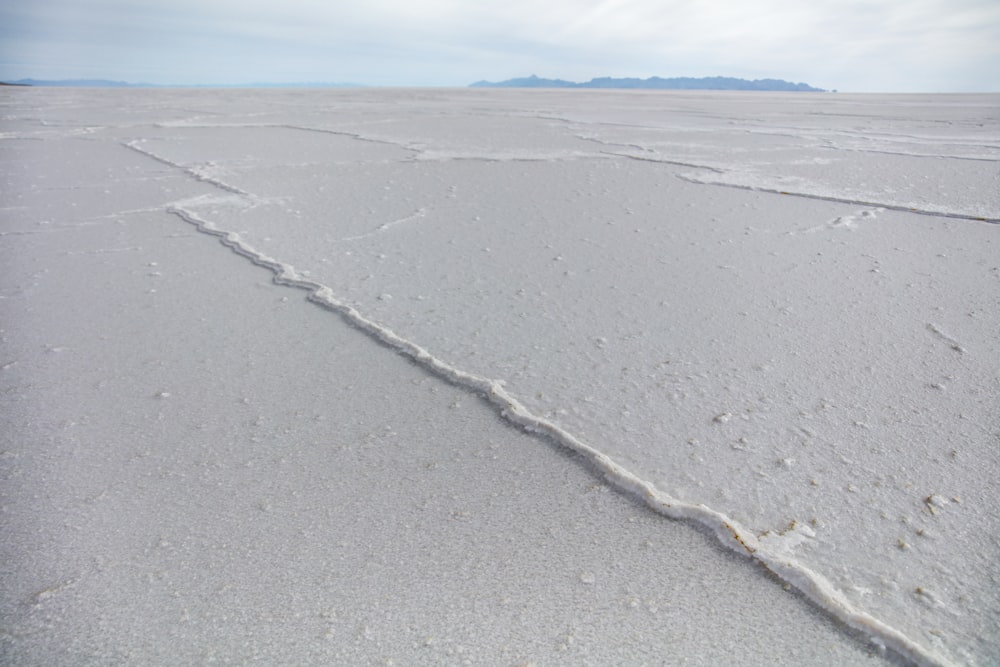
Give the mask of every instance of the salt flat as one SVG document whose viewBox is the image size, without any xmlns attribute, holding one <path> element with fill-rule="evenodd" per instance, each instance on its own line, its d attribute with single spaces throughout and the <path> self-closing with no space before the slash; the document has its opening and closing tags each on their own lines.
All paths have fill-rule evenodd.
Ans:
<svg viewBox="0 0 1000 667">
<path fill-rule="evenodd" d="M 998 96 L 890 96 L 446 90 L 296 91 L 133 91 L 5 90 L 2 149 L 5 486 L 4 651 L 30 664 L 62 661 L 351 660 L 417 663 L 718 664 L 738 646 L 749 664 L 849 664 L 882 660 L 865 642 L 889 646 L 888 659 L 928 664 L 994 664 L 1000 606 L 995 478 L 998 471 L 1000 132 Z M 273 284 L 267 266 L 300 284 L 325 288 L 312 305 L 302 290 Z M 241 258 L 195 228 L 226 234 Z M 792 584 L 787 592 L 760 562 Z"/>
</svg>

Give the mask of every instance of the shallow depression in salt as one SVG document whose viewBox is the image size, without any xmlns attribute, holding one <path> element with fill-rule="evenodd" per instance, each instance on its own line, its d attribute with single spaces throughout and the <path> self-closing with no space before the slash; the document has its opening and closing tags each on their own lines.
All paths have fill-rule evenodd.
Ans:
<svg viewBox="0 0 1000 667">
<path fill-rule="evenodd" d="M 802 572 L 812 573 L 840 603 L 820 603 L 836 616 L 849 608 L 891 629 L 880 639 L 918 662 L 987 665 L 997 659 L 1000 561 L 994 479 L 1000 468 L 1000 354 L 1000 116 L 996 96 L 895 96 L 483 91 L 343 91 L 306 94 L 274 91 L 199 98 L 203 113 L 187 113 L 164 96 L 131 125 L 120 119 L 92 131 L 165 178 L 183 175 L 205 191 L 172 201 L 179 226 L 192 221 L 237 235 L 239 246 L 294 268 L 299 277 L 325 287 L 341 302 L 456 370 L 496 381 L 532 415 L 552 423 L 673 499 L 726 515 L 774 558 L 793 564 L 782 576 L 807 589 Z"/>
</svg>

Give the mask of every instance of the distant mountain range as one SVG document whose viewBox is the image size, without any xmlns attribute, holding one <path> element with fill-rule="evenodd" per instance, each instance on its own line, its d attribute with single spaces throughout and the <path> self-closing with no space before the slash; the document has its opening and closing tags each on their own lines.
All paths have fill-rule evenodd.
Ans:
<svg viewBox="0 0 1000 667">
<path fill-rule="evenodd" d="M 646 89 L 669 90 L 718 90 L 765 91 L 826 92 L 822 89 L 813 87 L 804 83 L 793 83 L 778 79 L 768 79 L 750 80 L 721 76 L 697 78 L 685 77 L 666 78 L 652 77 L 646 79 L 601 77 L 582 83 L 556 79 L 544 79 L 533 75 L 528 77 L 511 79 L 499 82 L 479 81 L 469 87 L 566 88 Z"/>
<path fill-rule="evenodd" d="M 510 88 L 578 88 L 603 89 L 706 90 L 765 91 L 826 92 L 804 83 L 794 83 L 778 79 L 767 79 L 751 80 L 721 76 L 697 78 L 686 77 L 664 78 L 654 76 L 646 79 L 601 77 L 582 83 L 556 79 L 547 79 L 533 76 L 516 78 L 498 82 L 480 81 L 473 83 L 469 87 Z M 174 86 L 145 83 L 136 83 L 99 79 L 43 80 L 33 79 L 21 79 L 13 82 L 0 82 L 0 85 L 11 85 L 49 87 L 148 88 L 153 87 L 232 88 L 278 88 L 363 87 L 363 84 L 318 82 L 221 84 L 211 85 L 181 85 Z"/>
</svg>

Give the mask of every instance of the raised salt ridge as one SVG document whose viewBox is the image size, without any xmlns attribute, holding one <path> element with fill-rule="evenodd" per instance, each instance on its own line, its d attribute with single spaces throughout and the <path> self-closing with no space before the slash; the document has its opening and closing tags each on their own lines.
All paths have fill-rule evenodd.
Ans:
<svg viewBox="0 0 1000 667">
<path fill-rule="evenodd" d="M 951 663 L 909 639 L 904 634 L 851 605 L 824 577 L 797 562 L 780 540 L 758 540 L 756 536 L 729 517 L 702 504 L 686 503 L 670 496 L 624 468 L 607 455 L 588 445 L 553 423 L 534 415 L 504 389 L 503 382 L 482 377 L 455 368 L 420 346 L 403 338 L 339 300 L 330 288 L 300 276 L 293 267 L 262 254 L 245 244 L 236 233 L 217 229 L 215 225 L 174 204 L 166 209 L 206 234 L 217 237 L 222 244 L 261 267 L 271 270 L 276 284 L 308 291 L 308 299 L 344 317 L 348 322 L 399 353 L 410 358 L 437 376 L 475 392 L 496 406 L 504 419 L 533 433 L 538 433 L 582 455 L 601 472 L 609 483 L 640 498 L 648 507 L 669 518 L 697 522 L 711 530 L 725 546 L 757 560 L 805 594 L 808 598 L 851 627 L 866 633 L 890 649 L 918 665 L 943 666 Z"/>
</svg>

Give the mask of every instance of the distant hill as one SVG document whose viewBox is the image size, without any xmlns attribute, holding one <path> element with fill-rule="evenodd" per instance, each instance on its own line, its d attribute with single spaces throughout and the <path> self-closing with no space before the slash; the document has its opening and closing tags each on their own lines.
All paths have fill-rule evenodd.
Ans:
<svg viewBox="0 0 1000 667">
<path fill-rule="evenodd" d="M 697 78 L 685 77 L 668 78 L 652 77 L 646 79 L 599 77 L 583 83 L 574 82 L 558 79 L 544 79 L 533 75 L 528 77 L 511 79 L 499 82 L 480 81 L 473 83 L 470 87 L 567 88 L 653 89 L 664 90 L 724 90 L 759 91 L 826 92 L 822 89 L 813 87 L 804 83 L 793 83 L 778 79 L 768 79 L 750 80 L 721 76 Z"/>
</svg>

